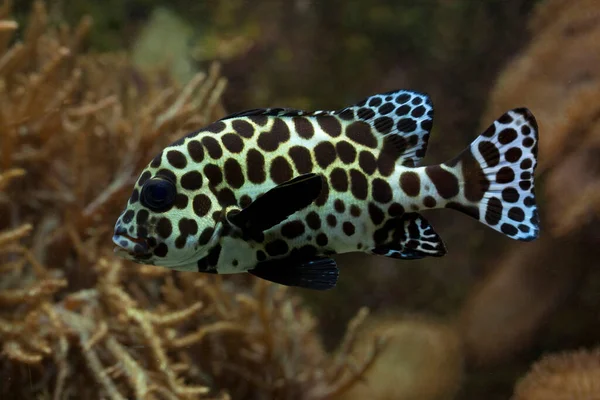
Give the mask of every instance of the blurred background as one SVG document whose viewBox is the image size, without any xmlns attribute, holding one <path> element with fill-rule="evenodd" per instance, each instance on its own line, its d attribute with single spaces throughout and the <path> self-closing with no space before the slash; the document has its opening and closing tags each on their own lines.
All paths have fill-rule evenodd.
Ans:
<svg viewBox="0 0 600 400">
<path fill-rule="evenodd" d="M 1 272 L 8 274 L 0 285 L 0 341 L 3 345 L 0 392 L 12 398 L 136 398 L 143 393 L 124 360 L 115 360 L 108 336 L 126 348 L 144 335 L 116 327 L 122 317 L 110 288 L 118 282 L 141 309 L 176 312 L 192 306 L 206 285 L 261 300 L 262 288 L 254 288 L 252 280 L 235 277 L 229 283 L 203 277 L 181 297 L 165 296 L 164 285 L 178 287 L 167 274 L 144 269 L 145 282 L 134 288 L 121 282 L 138 279 L 135 268 L 127 264 L 120 279 L 110 277 L 119 262 L 112 258 L 109 232 L 142 166 L 165 144 L 226 114 L 258 107 L 291 107 L 305 109 L 340 109 L 372 94 L 403 88 L 429 93 L 435 106 L 435 121 L 424 164 L 440 163 L 454 156 L 506 110 L 524 106 L 533 112 L 540 127 L 539 162 L 536 174 L 536 188 L 542 224 L 541 238 L 531 243 L 515 242 L 460 213 L 438 210 L 423 213 L 448 245 L 446 257 L 405 262 L 357 254 L 337 256 L 342 271 L 337 289 L 324 293 L 288 289 L 283 296 L 299 299 L 301 312 L 314 319 L 315 350 L 295 360 L 289 345 L 281 345 L 279 361 L 259 383 L 247 373 L 224 373 L 221 367 L 195 362 L 193 351 L 175 356 L 167 349 L 164 356 L 178 359 L 172 372 L 230 398 L 267 399 L 341 398 L 346 399 L 600 399 L 600 182 L 600 2 L 596 0 L 477 0 L 267 1 L 58 0 L 43 2 L 20 0 L 2 7 L 0 26 L 2 92 L 0 210 Z M 150 391 L 149 398 L 203 398 L 204 393 L 179 390 L 168 373 L 146 360 L 147 376 L 165 382 L 165 390 Z M 339 354 L 351 343 L 353 357 L 366 359 L 367 365 L 342 384 L 326 365 L 340 366 Z M 337 389 L 314 394 L 306 381 L 289 372 L 290 364 L 327 372 L 308 379 Z M 18 336 L 59 318 L 62 322 L 40 337 L 40 344 L 22 343 Z M 107 330 L 94 342 L 106 347 L 94 361 L 80 331 Z M 240 357 L 237 366 L 248 361 L 234 342 L 219 354 L 196 343 L 207 357 Z M 382 333 L 388 335 L 387 348 L 371 357 L 366 344 Z M 173 331 L 194 331 L 200 323 L 224 323 L 212 313 Z M 59 361 L 93 371 L 75 379 Z M 93 329 L 76 319 L 90 316 L 107 324 Z M 111 385 L 97 376 L 98 362 L 110 371 Z M 364 306 L 371 311 L 357 328 L 351 322 Z M 301 321 L 282 305 L 277 318 Z M 295 337 L 290 328 L 273 323 L 284 335 Z M 101 389 L 86 393 L 87 378 Z M 175 333 L 156 329 L 162 340 Z M 25 257 L 17 272 L 13 265 Z M 132 358 L 154 356 L 132 353 Z"/>
</svg>

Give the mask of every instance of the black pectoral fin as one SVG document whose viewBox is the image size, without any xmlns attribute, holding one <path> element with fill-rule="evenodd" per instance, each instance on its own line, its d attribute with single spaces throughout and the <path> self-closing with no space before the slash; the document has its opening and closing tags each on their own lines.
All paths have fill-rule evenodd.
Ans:
<svg viewBox="0 0 600 400">
<path fill-rule="evenodd" d="M 255 276 L 281 285 L 299 287 L 315 290 L 328 290 L 335 287 L 338 279 L 339 273 L 336 263 L 332 258 L 316 258 L 311 260 L 300 262 L 291 261 L 288 259 L 272 260 L 259 263 L 256 267 L 248 272 Z"/>
<path fill-rule="evenodd" d="M 264 231 L 278 224 L 296 212 L 308 206 L 318 197 L 321 192 L 323 184 L 323 179 L 321 175 L 312 173 L 302 175 L 281 184 L 268 191 L 251 203 L 250 205 L 239 212 L 234 212 L 228 213 L 227 218 L 230 223 L 245 231 Z"/>
</svg>

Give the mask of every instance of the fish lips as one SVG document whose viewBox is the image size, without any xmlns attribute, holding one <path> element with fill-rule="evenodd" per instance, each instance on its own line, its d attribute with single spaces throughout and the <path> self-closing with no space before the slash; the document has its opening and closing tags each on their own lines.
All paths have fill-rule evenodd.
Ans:
<svg viewBox="0 0 600 400">
<path fill-rule="evenodd" d="M 117 247 L 114 248 L 114 252 L 118 255 L 122 256 L 129 255 L 125 258 L 133 257 L 137 258 L 142 257 L 148 254 L 150 250 L 150 246 L 146 238 L 135 238 L 130 236 L 122 231 L 116 231 L 112 238 L 113 242 Z"/>
</svg>

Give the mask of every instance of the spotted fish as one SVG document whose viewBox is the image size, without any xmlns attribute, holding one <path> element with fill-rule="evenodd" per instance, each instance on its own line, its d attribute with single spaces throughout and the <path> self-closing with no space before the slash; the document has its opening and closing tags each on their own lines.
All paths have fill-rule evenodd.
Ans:
<svg viewBox="0 0 600 400">
<path fill-rule="evenodd" d="M 538 216 L 534 188 L 538 134 L 536 120 L 527 108 L 516 108 L 499 117 L 458 156 L 442 164 L 426 166 L 418 165 L 425 154 L 433 119 L 433 106 L 427 94 L 401 90 L 371 96 L 356 104 L 337 111 L 306 111 L 284 108 L 253 109 L 232 114 L 182 138 L 167 147 L 150 162 L 140 175 L 125 209 L 116 222 L 113 239 L 118 255 L 138 263 L 162 266 L 177 270 L 225 274 L 246 272 L 280 284 L 322 290 L 335 287 L 339 270 L 331 255 L 349 252 L 360 252 L 406 260 L 443 256 L 447 252 L 444 243 L 431 225 L 419 212 L 424 209 L 449 208 L 459 211 L 516 240 L 531 241 L 539 236 Z"/>
</svg>

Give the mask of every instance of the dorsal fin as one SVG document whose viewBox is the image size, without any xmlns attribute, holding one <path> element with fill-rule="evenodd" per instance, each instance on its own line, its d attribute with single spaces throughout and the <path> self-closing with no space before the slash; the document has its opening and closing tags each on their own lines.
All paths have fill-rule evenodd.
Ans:
<svg viewBox="0 0 600 400">
<path fill-rule="evenodd" d="M 234 118 L 254 116 L 266 116 L 283 117 L 306 116 L 332 115 L 336 111 L 308 111 L 291 108 L 257 108 L 253 109 L 239 111 L 226 116 L 220 119 L 223 120 Z"/>
<path fill-rule="evenodd" d="M 398 90 L 371 96 L 356 104 L 332 113 L 344 120 L 350 121 L 354 120 L 363 121 L 370 125 L 372 133 L 378 136 L 383 136 L 384 140 L 380 150 L 390 156 L 394 162 L 400 162 L 403 166 L 413 167 L 419 165 L 426 152 L 430 132 L 433 120 L 433 105 L 428 95 L 406 90 Z"/>
</svg>

